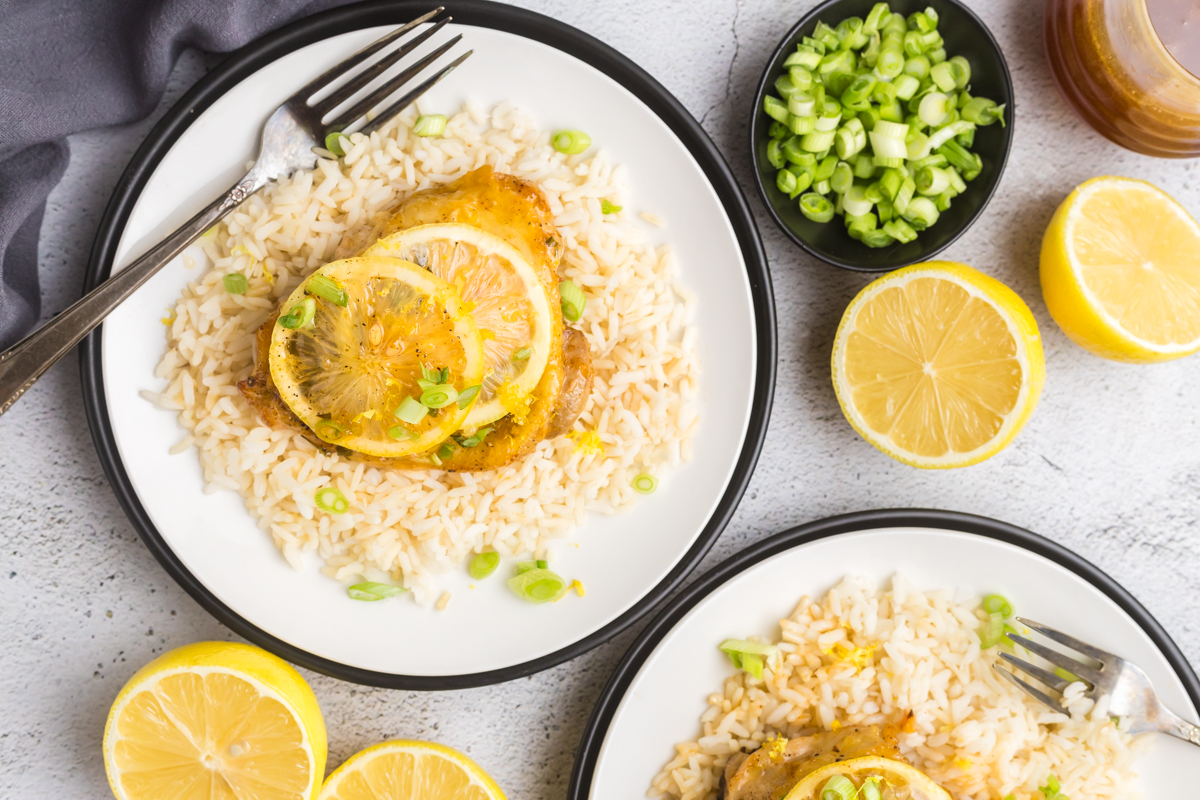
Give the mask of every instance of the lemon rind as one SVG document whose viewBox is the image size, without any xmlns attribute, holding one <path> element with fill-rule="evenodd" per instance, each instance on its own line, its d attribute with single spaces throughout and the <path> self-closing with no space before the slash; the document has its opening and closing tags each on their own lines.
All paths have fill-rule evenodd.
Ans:
<svg viewBox="0 0 1200 800">
<path fill-rule="evenodd" d="M 480 787 L 495 800 L 507 800 L 500 786 L 470 757 L 445 745 L 415 740 L 389 740 L 364 749 L 352 755 L 327 777 L 322 786 L 317 800 L 334 800 L 338 787 L 343 779 L 374 759 L 392 753 L 437 753 L 458 765 L 471 777 L 472 784 Z"/>
<path fill-rule="evenodd" d="M 463 233 L 461 239 L 477 245 L 485 240 L 490 248 L 510 262 L 526 286 L 526 292 L 534 306 L 536 320 L 549 320 L 553 307 L 537 272 L 516 249 L 502 238 L 476 227 L 461 223 L 432 223 L 402 230 L 380 239 L 364 251 L 363 256 L 394 257 L 387 254 L 408 245 L 424 243 L 444 236 L 446 229 L 460 229 Z M 515 384 L 526 395 L 533 391 L 541 377 L 549 360 L 552 324 L 537 325 L 532 345 L 533 353 Z M 509 413 L 498 396 L 486 402 L 476 402 L 461 427 L 465 430 L 472 430 L 497 420 Z"/>
<path fill-rule="evenodd" d="M 996 295 L 1025 306 L 1024 301 L 1005 285 L 965 265 L 943 261 L 921 263 L 894 272 L 868 285 L 850 302 L 836 333 L 831 361 L 835 392 L 845 416 L 855 430 L 872 445 L 889 456 L 908 465 L 925 469 L 952 469 L 977 464 L 993 456 L 1008 446 L 1027 421 L 1037 404 L 1044 380 L 1044 366 L 1041 362 L 1040 334 L 1026 306 L 1027 322 L 1033 323 L 1032 331 L 1024 329 Z M 920 456 L 898 447 L 887 437 L 872 430 L 854 410 L 851 388 L 845 378 L 844 359 L 846 342 L 854 330 L 858 314 L 863 305 L 882 291 L 925 277 L 952 280 L 972 296 L 985 301 L 999 313 L 1017 344 L 1017 357 L 1024 379 L 1013 408 L 994 437 L 976 449 L 965 453 L 953 451 L 938 457 Z M 1039 368 L 1034 369 L 1034 358 L 1029 346 L 1037 350 Z"/>
<path fill-rule="evenodd" d="M 803 788 L 810 791 L 827 776 L 868 769 L 898 773 L 910 778 L 917 777 L 917 785 L 923 790 L 927 790 L 931 787 L 937 791 L 939 797 L 945 800 L 952 800 L 950 793 L 931 779 L 919 769 L 905 762 L 878 756 L 864 756 L 831 763 L 823 766 L 811 773 L 789 790 L 783 800 L 808 800 L 798 792 Z"/>
</svg>

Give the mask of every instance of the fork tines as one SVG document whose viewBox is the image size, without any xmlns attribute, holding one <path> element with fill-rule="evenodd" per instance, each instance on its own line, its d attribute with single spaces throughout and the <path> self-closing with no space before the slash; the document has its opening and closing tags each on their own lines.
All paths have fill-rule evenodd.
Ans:
<svg viewBox="0 0 1200 800">
<path fill-rule="evenodd" d="M 1077 679 L 1089 685 L 1088 695 L 1093 697 L 1107 689 L 1121 662 L 1119 657 L 1034 621 L 1018 617 L 1017 622 L 1046 637 L 1100 664 L 1097 668 L 1021 635 L 1006 633 L 1008 639 L 1071 675 L 1070 679 L 1004 652 L 999 653 L 1001 659 L 1059 694 L 1057 700 L 1011 672 L 1003 669 L 997 663 L 992 666 L 1005 678 L 1054 711 L 1068 713 L 1059 700 L 1063 691 Z"/>
<path fill-rule="evenodd" d="M 453 17 L 438 18 L 445 8 L 439 7 L 393 30 L 314 79 L 290 97 L 287 104 L 293 114 L 303 117 L 311 130 L 323 132 L 323 136 L 336 132 L 348 132 L 360 121 L 366 121 L 355 130 L 369 134 L 413 102 L 467 59 L 474 51 L 466 52 L 384 108 L 372 114 L 373 110 L 416 78 L 463 39 L 460 34 L 439 46 L 397 74 L 380 81 L 389 70 L 439 32 Z M 425 23 L 431 24 L 390 52 L 368 63 L 379 54 Z"/>
</svg>

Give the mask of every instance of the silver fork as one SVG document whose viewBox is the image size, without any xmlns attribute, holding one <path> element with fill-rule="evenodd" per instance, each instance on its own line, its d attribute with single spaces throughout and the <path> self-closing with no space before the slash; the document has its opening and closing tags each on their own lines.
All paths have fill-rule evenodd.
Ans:
<svg viewBox="0 0 1200 800">
<path fill-rule="evenodd" d="M 1010 640 L 1087 684 L 1083 695 L 1094 702 L 1104 695 L 1110 696 L 1109 715 L 1128 718 L 1130 733 L 1154 731 L 1166 733 L 1200 746 L 1200 728 L 1179 717 L 1162 704 L 1143 670 L 1131 662 L 1034 621 L 1018 617 L 1018 622 L 1045 637 L 1097 663 L 1093 666 L 1021 635 L 1005 634 Z M 1052 710 L 1065 714 L 1069 713 L 1060 702 L 1062 693 L 1073 681 L 1005 652 L 1000 652 L 1000 658 L 1031 676 L 1057 694 L 1057 699 L 996 664 L 994 668 L 1003 676 Z"/>
<path fill-rule="evenodd" d="M 199 237 L 268 182 L 317 165 L 313 147 L 324 147 L 328 136 L 336 132 L 372 132 L 403 110 L 467 59 L 474 51 L 466 52 L 368 118 L 369 113 L 442 57 L 463 37 L 456 36 L 368 92 L 362 94 L 388 70 L 430 38 L 452 19 L 448 16 L 435 21 L 445 8 L 439 7 L 399 27 L 338 64 L 297 91 L 272 113 L 263 127 L 259 156 L 244 178 L 149 251 L 0 356 L 0 416 L 7 411 L 36 380 L 92 330 L 125 299 Z M 399 48 L 357 71 L 359 67 L 411 31 L 428 22 L 434 23 L 403 43 Z M 314 101 L 316 97 L 332 87 L 332 91 Z"/>
</svg>

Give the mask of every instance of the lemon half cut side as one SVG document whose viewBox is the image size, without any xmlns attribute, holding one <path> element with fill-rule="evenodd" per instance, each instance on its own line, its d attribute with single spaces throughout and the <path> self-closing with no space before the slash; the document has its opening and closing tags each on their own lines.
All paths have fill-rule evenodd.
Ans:
<svg viewBox="0 0 1200 800">
<path fill-rule="evenodd" d="M 358 257 L 326 264 L 302 282 L 282 306 L 284 312 L 312 298 L 317 306 L 310 325 L 292 329 L 277 323 L 271 336 L 270 373 L 283 400 L 322 440 L 377 457 L 398 457 L 427 451 L 461 428 L 477 398 L 461 404 L 452 398 L 483 381 L 484 365 L 482 343 L 472 316 L 466 312 L 453 286 L 415 264 L 387 257 Z M 429 409 L 414 422 L 396 416 L 403 402 L 418 403 L 431 385 L 431 372 L 447 371 L 446 385 L 454 389 L 449 403 Z M 319 275 L 333 280 L 346 294 L 345 306 L 308 292 L 313 278 Z"/>
<path fill-rule="evenodd" d="M 1134 179 L 1106 176 L 1089 180 L 1073 191 L 1059 207 L 1044 235 L 1040 260 L 1040 275 L 1045 302 L 1053 318 L 1071 339 L 1092 352 L 1110 359 L 1139 363 L 1165 361 L 1200 351 L 1200 224 L 1176 201 L 1152 184 Z"/>
<path fill-rule="evenodd" d="M 1036 321 L 1021 298 L 999 282 L 961 263 L 927 262 L 896 271 L 868 285 L 849 305 L 838 328 L 832 356 L 832 377 L 838 400 L 848 421 L 869 442 L 895 459 L 920 468 L 952 468 L 978 463 L 1007 447 L 1033 412 L 1044 382 L 1044 360 Z"/>
<path fill-rule="evenodd" d="M 454 286 L 481 333 L 486 371 L 480 396 L 462 427 L 472 430 L 492 422 L 509 413 L 501 398 L 501 389 L 511 397 L 528 397 L 538 384 L 549 360 L 557 305 L 552 304 L 536 270 L 508 242 L 475 226 L 457 223 L 419 225 L 378 240 L 365 254 L 399 258 L 416 263 Z"/>
<path fill-rule="evenodd" d="M 829 764 L 809 774 L 787 793 L 784 800 L 821 800 L 821 790 L 830 779 L 838 775 L 846 777 L 853 783 L 856 790 L 861 790 L 863 784 L 872 779 L 878 780 L 878 788 L 891 787 L 890 796 L 907 798 L 911 800 L 952 800 L 951 795 L 919 770 L 906 763 L 877 756 L 865 756 Z M 885 788 L 884 797 L 889 796 Z"/>
<path fill-rule="evenodd" d="M 297 672 L 279 658 L 249 645 L 225 642 L 201 642 L 169 651 L 140 669 L 121 690 L 109 714 L 103 741 L 104 762 L 112 791 L 118 800 L 236 800 L 313 800 L 320 787 L 326 760 L 326 731 L 315 695 Z"/>
<path fill-rule="evenodd" d="M 319 800 L 472 800 L 506 800 L 501 788 L 473 761 L 462 753 L 443 745 L 428 742 L 396 740 L 385 742 L 366 749 L 352 756 L 328 777 L 321 791 Z"/>
</svg>

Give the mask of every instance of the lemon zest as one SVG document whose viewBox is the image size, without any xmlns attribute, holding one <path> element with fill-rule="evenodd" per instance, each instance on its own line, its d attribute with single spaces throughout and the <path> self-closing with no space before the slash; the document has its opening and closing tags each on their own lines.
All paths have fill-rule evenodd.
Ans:
<svg viewBox="0 0 1200 800">
<path fill-rule="evenodd" d="M 575 442 L 575 452 L 582 452 L 586 454 L 595 453 L 604 453 L 604 446 L 597 431 L 593 430 L 589 431 L 572 431 L 567 434 L 568 438 Z"/>
<path fill-rule="evenodd" d="M 960 770 L 967 771 L 973 766 L 973 762 L 969 759 L 959 757 L 954 760 L 953 765 Z"/>
<path fill-rule="evenodd" d="M 496 338 L 494 333 L 490 330 L 486 329 L 479 329 L 480 337 L 482 341 L 494 340 Z"/>
<path fill-rule="evenodd" d="M 379 416 L 379 412 L 375 409 L 369 409 L 356 415 L 353 419 L 354 422 L 358 422 L 364 419 L 375 419 Z"/>
<path fill-rule="evenodd" d="M 854 666 L 858 672 L 873 663 L 873 654 L 879 645 L 870 645 L 862 647 L 848 646 L 842 642 L 837 642 L 832 646 L 821 651 L 838 661 Z"/>
<path fill-rule="evenodd" d="M 511 382 L 507 382 L 499 389 L 497 394 L 505 411 L 513 416 L 515 422 L 519 425 L 524 423 L 528 417 L 529 407 L 533 399 L 530 395 L 523 392 Z"/>
<path fill-rule="evenodd" d="M 161 318 L 160 321 L 166 326 L 171 326 L 177 318 L 177 314 L 174 308 L 167 308 L 168 313 L 167 316 Z"/>
<path fill-rule="evenodd" d="M 779 734 L 775 734 L 764 742 L 763 746 L 766 751 L 769 758 L 772 762 L 777 762 L 782 761 L 785 748 L 788 742 L 787 738 Z"/>
<path fill-rule="evenodd" d="M 830 728 L 831 731 L 835 732 L 839 730 L 843 727 L 842 723 L 836 718 L 834 718 L 831 723 Z"/>
<path fill-rule="evenodd" d="M 568 589 L 574 589 L 579 597 L 584 597 L 586 593 L 583 585 L 581 581 L 577 580 L 573 580 Z"/>
</svg>

